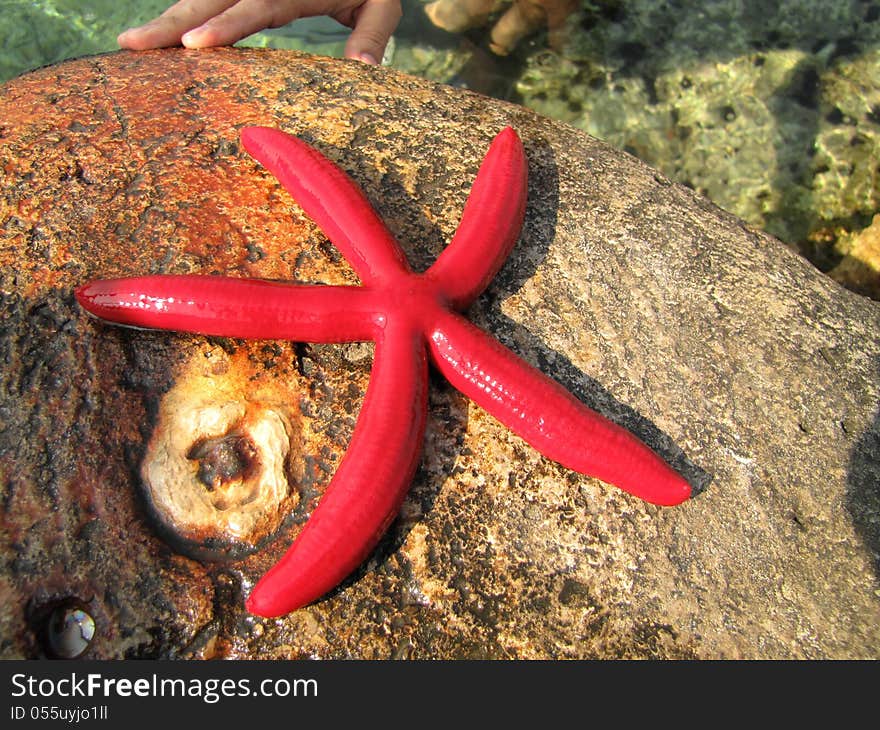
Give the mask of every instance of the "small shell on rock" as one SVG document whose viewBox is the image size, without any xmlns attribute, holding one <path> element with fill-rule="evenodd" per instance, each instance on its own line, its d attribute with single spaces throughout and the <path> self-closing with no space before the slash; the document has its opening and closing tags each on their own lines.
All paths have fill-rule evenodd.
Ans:
<svg viewBox="0 0 880 730">
<path fill-rule="evenodd" d="M 69 599 L 59 604 L 49 613 L 44 632 L 45 649 L 48 656 L 59 659 L 74 659 L 83 655 L 90 645 L 95 635 L 95 622 L 82 603 L 74 599 Z"/>
</svg>

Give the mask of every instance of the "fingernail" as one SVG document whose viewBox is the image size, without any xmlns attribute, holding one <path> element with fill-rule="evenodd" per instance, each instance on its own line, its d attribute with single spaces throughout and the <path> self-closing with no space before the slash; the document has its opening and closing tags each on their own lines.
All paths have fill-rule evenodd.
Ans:
<svg viewBox="0 0 880 730">
<path fill-rule="evenodd" d="M 371 54 L 367 52 L 362 52 L 357 55 L 359 60 L 370 65 L 378 65 L 378 62 L 375 57 Z"/>
<path fill-rule="evenodd" d="M 199 26 L 184 33 L 181 37 L 181 41 L 182 45 L 187 46 L 198 43 L 199 37 L 204 29 L 204 26 Z"/>
<path fill-rule="evenodd" d="M 124 31 L 117 36 L 117 44 L 122 48 L 128 48 L 128 37 L 137 29 L 131 28 Z"/>
</svg>

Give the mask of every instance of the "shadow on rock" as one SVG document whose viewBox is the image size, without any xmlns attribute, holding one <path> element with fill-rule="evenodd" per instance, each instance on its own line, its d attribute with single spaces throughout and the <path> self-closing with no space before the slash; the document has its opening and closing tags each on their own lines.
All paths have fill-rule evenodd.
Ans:
<svg viewBox="0 0 880 730">
<path fill-rule="evenodd" d="M 846 505 L 856 530 L 872 554 L 875 574 L 880 580 L 880 407 L 878 407 L 870 427 L 857 442 L 850 458 L 849 469 L 847 477 Z"/>
<path fill-rule="evenodd" d="M 598 381 L 579 370 L 566 355 L 546 346 L 524 326 L 502 316 L 498 320 L 506 323 L 500 328 L 510 337 L 510 342 L 503 340 L 506 346 L 516 349 L 512 342 L 524 343 L 532 356 L 523 358 L 562 385 L 584 404 L 609 420 L 631 432 L 651 448 L 689 482 L 695 496 L 705 490 L 713 479 L 712 475 L 694 463 L 674 441 L 654 423 L 614 397 Z"/>
</svg>

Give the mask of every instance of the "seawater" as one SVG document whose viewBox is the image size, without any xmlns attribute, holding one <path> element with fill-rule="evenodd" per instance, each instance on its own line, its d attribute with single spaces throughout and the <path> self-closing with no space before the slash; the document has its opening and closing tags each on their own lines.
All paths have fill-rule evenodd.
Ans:
<svg viewBox="0 0 880 730">
<path fill-rule="evenodd" d="M 439 30 L 426 18 L 421 0 L 404 0 L 404 17 L 384 59 L 386 64 L 405 72 L 515 102 L 579 128 L 633 154 L 754 225 L 776 235 L 828 272 L 852 253 L 852 242 L 880 209 L 880 3 L 851 0 L 793 0 L 772 4 L 756 0 L 583 0 L 553 37 L 541 30 L 525 40 L 507 57 L 498 57 L 487 48 L 490 24 L 457 35 Z M 67 58 L 113 50 L 119 31 L 155 17 L 170 4 L 165 0 L 0 0 L 0 81 Z M 250 37 L 241 44 L 291 49 L 341 57 L 348 30 L 327 18 L 315 18 Z M 865 262 L 880 272 L 880 260 Z"/>
</svg>

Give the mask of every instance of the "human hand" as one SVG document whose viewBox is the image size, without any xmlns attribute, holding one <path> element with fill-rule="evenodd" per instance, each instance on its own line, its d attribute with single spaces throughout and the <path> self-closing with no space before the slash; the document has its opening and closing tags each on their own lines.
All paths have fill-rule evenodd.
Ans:
<svg viewBox="0 0 880 730">
<path fill-rule="evenodd" d="M 142 26 L 124 31 L 117 38 L 120 47 L 135 50 L 182 45 L 188 48 L 199 48 L 231 44 L 260 30 L 279 27 L 299 18 L 326 15 L 353 29 L 345 47 L 345 56 L 372 64 L 380 63 L 386 46 L 402 15 L 400 0 L 180 0 L 155 19 Z"/>
</svg>

